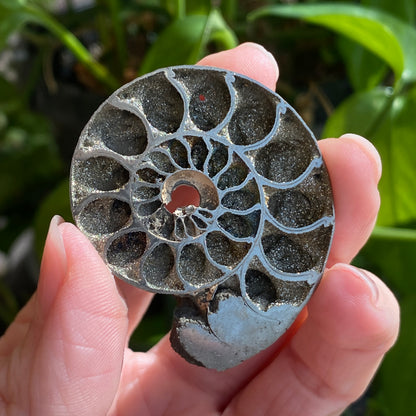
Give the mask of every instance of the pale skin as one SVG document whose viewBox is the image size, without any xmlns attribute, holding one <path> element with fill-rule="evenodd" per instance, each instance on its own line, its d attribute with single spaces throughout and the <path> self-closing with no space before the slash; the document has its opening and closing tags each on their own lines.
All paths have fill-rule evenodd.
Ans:
<svg viewBox="0 0 416 416">
<path fill-rule="evenodd" d="M 186 362 L 172 350 L 167 335 L 147 353 L 133 352 L 127 347 L 130 335 L 142 318 L 152 298 L 152 294 L 135 288 L 114 278 L 89 242 L 75 226 L 56 217 L 52 220 L 46 241 L 37 291 L 0 340 L 0 415 L 151 416 L 167 415 L 282 416 L 321 416 L 338 415 L 366 389 L 384 356 L 396 340 L 399 324 L 399 306 L 392 293 L 380 279 L 368 272 L 348 265 L 369 237 L 374 225 L 379 205 L 377 186 L 381 173 L 380 159 L 374 147 L 362 137 L 348 134 L 341 137 L 322 140 L 319 144 L 329 171 L 333 187 L 336 216 L 335 234 L 325 274 L 310 302 L 285 337 L 266 350 L 235 368 L 222 372 L 197 367 Z M 244 44 L 235 49 L 206 57 L 199 64 L 233 70 L 255 79 L 274 90 L 278 75 L 277 66 L 271 55 L 256 44 Z"/>
</svg>

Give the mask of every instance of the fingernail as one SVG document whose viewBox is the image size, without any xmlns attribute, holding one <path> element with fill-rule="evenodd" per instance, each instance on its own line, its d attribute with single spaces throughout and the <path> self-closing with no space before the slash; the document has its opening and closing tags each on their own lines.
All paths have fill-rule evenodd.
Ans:
<svg viewBox="0 0 416 416">
<path fill-rule="evenodd" d="M 54 215 L 51 220 L 51 223 L 55 222 L 58 225 L 62 224 L 62 223 L 66 221 L 61 217 L 61 216 L 57 214 L 58 215 Z"/>
<path fill-rule="evenodd" d="M 59 226 L 64 222 L 63 218 L 56 214 L 51 220 L 45 244 L 41 267 L 37 293 L 38 295 L 39 306 L 43 315 L 47 314 L 54 300 L 65 277 L 67 266 L 67 258 L 63 238 Z"/>
<path fill-rule="evenodd" d="M 380 294 L 377 283 L 376 284 L 372 274 L 366 270 L 350 265 L 345 265 L 345 267 L 349 269 L 355 277 L 359 279 L 366 284 L 370 292 L 370 299 L 373 305 L 376 305 L 379 299 Z"/>
<path fill-rule="evenodd" d="M 51 220 L 48 232 L 48 238 L 51 238 L 55 244 L 55 246 L 59 251 L 59 252 L 66 260 L 66 254 L 63 241 L 62 235 L 59 229 L 59 225 L 65 222 L 63 218 L 59 215 L 55 215 Z"/>
<path fill-rule="evenodd" d="M 342 138 L 346 138 L 353 141 L 358 144 L 361 148 L 371 160 L 375 162 L 376 168 L 376 176 L 378 182 L 381 176 L 382 170 L 382 162 L 379 154 L 376 148 L 370 141 L 359 135 L 351 133 L 347 133 L 339 137 Z"/>
</svg>

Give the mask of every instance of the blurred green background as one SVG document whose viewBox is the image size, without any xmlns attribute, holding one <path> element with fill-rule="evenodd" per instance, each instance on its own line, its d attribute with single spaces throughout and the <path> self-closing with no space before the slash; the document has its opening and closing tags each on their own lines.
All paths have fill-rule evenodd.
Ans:
<svg viewBox="0 0 416 416">
<path fill-rule="evenodd" d="M 0 0 L 0 336 L 35 289 L 43 244 L 50 219 L 56 212 L 71 221 L 67 180 L 72 153 L 82 128 L 99 104 L 116 88 L 140 75 L 163 66 L 194 63 L 205 54 L 233 47 L 244 41 L 258 42 L 271 51 L 278 60 L 281 74 L 277 92 L 296 108 L 318 137 L 337 137 L 346 131 L 365 135 L 375 144 L 383 159 L 383 176 L 380 186 L 382 204 L 376 228 L 367 244 L 355 260 L 355 264 L 368 268 L 383 278 L 398 297 L 403 312 L 399 342 L 387 356 L 375 379 L 363 398 L 349 408 L 344 415 L 416 415 L 416 402 L 413 398 L 416 379 L 416 53 L 416 0 L 370 0 L 324 3 L 316 1 L 275 1 L 95 0 Z M 173 300 L 168 297 L 156 296 L 148 315 L 132 338 L 131 347 L 145 351 L 169 330 Z"/>
</svg>

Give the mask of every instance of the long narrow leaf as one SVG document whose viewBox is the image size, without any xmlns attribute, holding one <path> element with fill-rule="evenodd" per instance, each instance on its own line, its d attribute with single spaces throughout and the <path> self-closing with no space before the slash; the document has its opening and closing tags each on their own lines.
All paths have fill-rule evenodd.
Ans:
<svg viewBox="0 0 416 416">
<path fill-rule="evenodd" d="M 207 20 L 207 16 L 201 15 L 191 15 L 179 20 L 176 20 L 164 29 L 147 53 L 139 71 L 140 75 L 150 72 L 158 68 L 163 67 L 180 64 L 188 64 L 195 63 L 191 61 L 195 46 L 199 43 Z"/>
<path fill-rule="evenodd" d="M 139 72 L 140 75 L 150 72 L 158 68 L 174 65 L 185 64 L 193 64 L 202 57 L 205 52 L 207 43 L 212 40 L 218 43 L 223 48 L 231 48 L 237 45 L 237 40 L 235 34 L 227 25 L 219 11 L 214 9 L 209 15 L 189 15 L 182 19 L 176 20 L 164 29 L 146 55 Z"/>
<path fill-rule="evenodd" d="M 75 35 L 63 26 L 50 14 L 37 5 L 35 1 L 19 0 L 1 0 L 0 5 L 0 48 L 3 46 L 9 36 L 15 31 L 28 22 L 36 23 L 43 26 L 55 35 L 75 56 L 96 78 L 112 89 L 119 87 L 119 82 L 109 73 L 108 69 L 95 60 L 90 53 L 75 36 Z"/>
<path fill-rule="evenodd" d="M 19 30 L 22 26 L 30 20 L 30 15 L 25 12 L 23 6 L 19 1 L 13 0 L 1 0 L 0 3 L 0 51 L 6 43 L 8 38 L 15 32 Z"/>
<path fill-rule="evenodd" d="M 379 240 L 387 240 L 392 242 L 396 241 L 416 243 L 416 229 L 406 228 L 388 227 L 380 226 L 376 226 L 372 233 L 371 238 Z"/>
</svg>

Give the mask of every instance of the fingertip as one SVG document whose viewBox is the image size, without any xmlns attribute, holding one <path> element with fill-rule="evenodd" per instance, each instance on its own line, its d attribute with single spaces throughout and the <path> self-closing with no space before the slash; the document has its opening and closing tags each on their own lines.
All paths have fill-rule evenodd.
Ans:
<svg viewBox="0 0 416 416">
<path fill-rule="evenodd" d="M 373 183 L 377 185 L 381 174 L 381 162 L 380 157 L 376 149 L 369 141 L 362 137 L 354 134 L 348 134 L 335 138 L 331 138 L 319 140 L 319 146 L 322 152 L 324 159 L 332 178 L 337 179 L 337 175 L 343 176 L 345 181 L 345 174 L 350 172 L 356 176 L 358 176 L 361 180 L 369 178 L 373 178 Z"/>
<path fill-rule="evenodd" d="M 62 235 L 60 231 L 59 227 L 63 222 L 64 224 L 64 219 L 60 216 L 58 215 L 54 215 L 51 220 L 48 231 L 47 238 L 45 245 L 48 244 L 49 241 L 53 242 L 54 246 L 59 252 L 62 256 L 65 256 L 65 252 Z"/>
<path fill-rule="evenodd" d="M 358 145 L 361 151 L 366 155 L 373 167 L 374 176 L 377 182 L 380 180 L 382 172 L 382 163 L 381 158 L 375 146 L 368 140 L 360 135 L 351 133 L 347 133 L 339 137 L 340 140 L 348 141 L 353 142 Z"/>
<path fill-rule="evenodd" d="M 78 235 L 81 239 L 85 238 L 84 236 L 78 228 L 72 223 L 63 221 L 59 225 L 60 231 L 61 229 L 62 234 L 66 236 L 66 239 L 70 238 L 70 236 L 74 236 Z"/>
<path fill-rule="evenodd" d="M 124 320 L 127 316 L 127 306 L 123 298 L 118 291 L 115 280 L 111 272 L 93 245 L 87 238 L 74 224 L 68 223 L 63 223 L 58 226 L 62 233 L 68 260 L 68 266 L 67 277 L 65 283 L 65 289 L 62 294 L 64 299 L 63 306 L 64 310 L 67 305 L 76 305 L 79 310 L 89 311 L 93 315 L 98 316 L 102 315 L 111 316 L 115 319 L 120 319 Z"/>
<path fill-rule="evenodd" d="M 370 236 L 376 220 L 380 204 L 380 195 L 377 188 L 379 177 L 379 169 L 377 160 L 371 147 L 367 145 L 365 139 L 357 137 L 352 138 L 348 135 L 339 139 L 332 138 L 320 140 L 319 144 L 331 181 L 333 193 L 336 220 L 334 237 L 328 262 L 328 267 L 340 262 L 348 263 L 353 259 Z"/>
<path fill-rule="evenodd" d="M 60 239 L 66 258 L 66 267 L 59 270 L 55 267 L 47 266 L 48 277 L 44 282 L 44 295 L 56 285 L 54 298 L 50 299 L 50 309 L 31 328 L 38 345 L 37 349 L 38 355 L 34 364 L 34 374 L 54 374 L 53 380 L 45 376 L 36 386 L 36 396 L 42 397 L 41 391 L 47 391 L 52 400 L 46 404 L 50 407 L 62 408 L 64 402 L 67 414 L 83 414 L 85 409 L 85 392 L 92 391 L 97 393 L 89 398 L 89 405 L 100 414 L 106 414 L 117 391 L 122 367 L 123 354 L 127 341 L 127 307 L 118 292 L 113 276 L 91 243 L 74 225 L 54 218 L 51 223 L 50 238 Z M 48 250 L 47 261 L 57 261 L 56 244 L 52 251 L 47 244 L 44 251 Z M 39 304 L 45 304 L 43 299 Z"/>
<path fill-rule="evenodd" d="M 258 44 L 250 42 L 246 42 L 233 49 L 219 52 L 207 56 L 198 62 L 198 65 L 212 66 L 236 72 L 258 81 L 267 87 L 273 90 L 276 88 L 276 84 L 279 74 L 278 66 L 275 59 L 271 53 L 267 51 L 264 47 Z"/>
<path fill-rule="evenodd" d="M 40 274 L 37 292 L 37 302 L 42 316 L 46 316 L 65 278 L 67 267 L 67 256 L 62 234 L 59 226 L 65 221 L 60 216 L 55 215 L 51 220 L 45 244 L 40 270 Z"/>
<path fill-rule="evenodd" d="M 276 60 L 272 53 L 263 46 L 257 43 L 251 42 L 246 42 L 238 46 L 238 51 L 245 54 L 249 55 L 253 60 L 257 59 L 262 64 L 263 68 L 263 76 L 267 75 L 267 79 L 269 79 L 274 88 L 279 77 L 279 68 Z M 264 73 L 268 70 L 268 74 Z"/>
<path fill-rule="evenodd" d="M 90 268 L 92 264 L 95 270 L 95 267 L 105 269 L 107 273 L 108 271 L 98 253 L 91 243 L 87 238 L 74 224 L 68 222 L 64 222 L 59 225 L 60 232 L 62 233 L 64 243 L 68 258 L 70 263 L 80 265 L 80 267 L 85 266 L 85 270 L 92 270 Z"/>
</svg>

